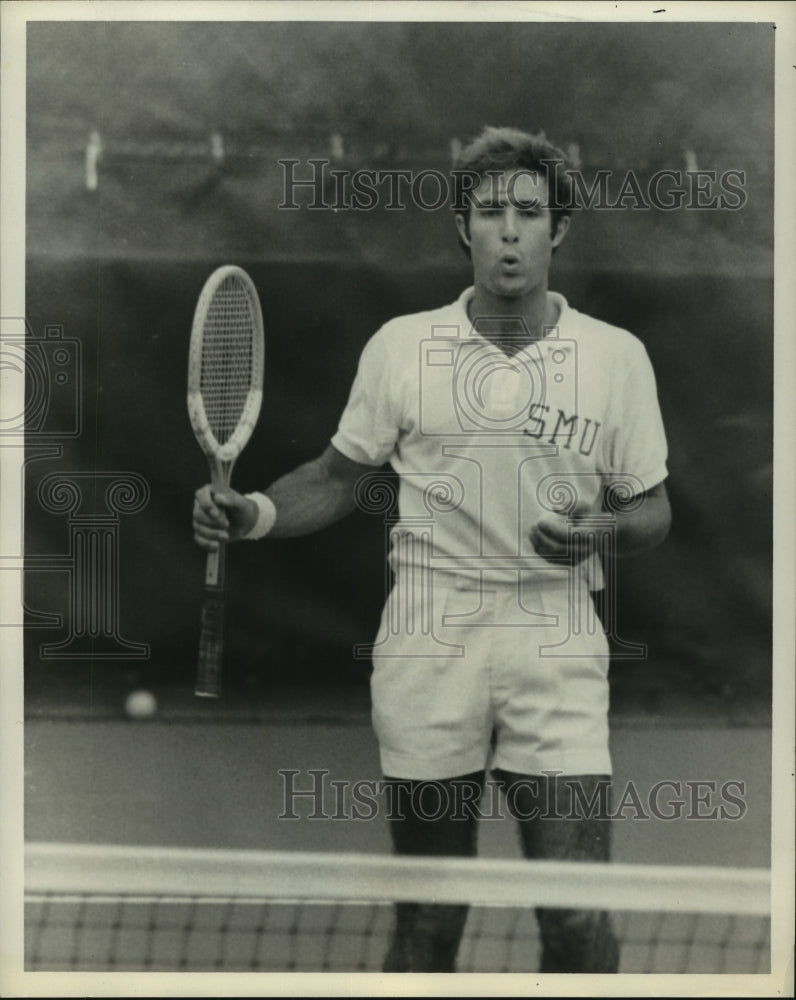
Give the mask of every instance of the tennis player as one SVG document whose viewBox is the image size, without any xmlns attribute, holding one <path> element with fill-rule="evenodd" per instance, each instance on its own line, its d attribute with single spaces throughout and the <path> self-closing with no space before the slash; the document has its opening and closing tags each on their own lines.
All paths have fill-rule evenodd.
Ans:
<svg viewBox="0 0 796 1000">
<path fill-rule="evenodd" d="M 478 805 L 488 768 L 503 789 L 527 857 L 607 861 L 610 855 L 608 709 L 608 645 L 604 629 L 595 626 L 591 593 L 603 585 L 598 539 L 609 537 L 611 557 L 636 554 L 661 542 L 668 530 L 666 443 L 652 369 L 643 345 L 632 334 L 577 312 L 547 285 L 551 258 L 569 232 L 573 197 L 561 152 L 542 135 L 489 127 L 462 150 L 455 165 L 459 202 L 454 208 L 459 240 L 472 261 L 473 283 L 450 305 L 389 321 L 367 342 L 338 430 L 324 453 L 256 494 L 199 488 L 193 510 L 195 541 L 208 550 L 223 540 L 298 536 L 321 529 L 355 509 L 357 485 L 386 462 L 399 474 L 399 518 L 389 554 L 394 580 L 373 650 L 372 715 L 389 796 L 389 824 L 398 854 L 475 855 Z M 542 943 L 541 972 L 617 972 L 619 948 L 606 913 L 546 908 L 538 911 Z M 384 971 L 453 971 L 467 912 L 464 906 L 401 904 Z"/>
</svg>

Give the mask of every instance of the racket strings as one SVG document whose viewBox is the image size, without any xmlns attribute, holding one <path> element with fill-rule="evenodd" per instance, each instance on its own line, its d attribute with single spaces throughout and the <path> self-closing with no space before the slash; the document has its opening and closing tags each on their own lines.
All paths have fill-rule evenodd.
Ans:
<svg viewBox="0 0 796 1000">
<path fill-rule="evenodd" d="M 249 392 L 256 377 L 255 369 L 256 355 L 254 344 L 256 329 L 248 292 L 238 279 L 232 276 L 224 280 L 214 294 L 204 323 L 200 373 L 200 389 L 209 426 L 218 443 L 223 445 L 231 438 L 238 426 L 247 406 Z"/>
</svg>

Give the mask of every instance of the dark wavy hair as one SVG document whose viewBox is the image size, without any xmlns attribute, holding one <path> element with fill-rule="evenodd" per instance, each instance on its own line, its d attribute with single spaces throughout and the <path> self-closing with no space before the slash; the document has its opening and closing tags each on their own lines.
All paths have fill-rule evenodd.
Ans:
<svg viewBox="0 0 796 1000">
<path fill-rule="evenodd" d="M 454 211 L 469 220 L 471 188 L 463 183 L 465 175 L 476 175 L 482 179 L 490 174 L 523 169 L 544 174 L 548 185 L 548 205 L 551 215 L 551 232 L 555 235 L 561 218 L 571 214 L 573 204 L 571 179 L 567 170 L 568 164 L 563 151 L 549 141 L 544 132 L 527 133 L 515 128 L 486 126 L 479 135 L 461 148 L 452 165 L 453 189 L 456 193 L 453 206 Z M 469 255 L 469 248 L 462 241 L 462 245 Z"/>
</svg>

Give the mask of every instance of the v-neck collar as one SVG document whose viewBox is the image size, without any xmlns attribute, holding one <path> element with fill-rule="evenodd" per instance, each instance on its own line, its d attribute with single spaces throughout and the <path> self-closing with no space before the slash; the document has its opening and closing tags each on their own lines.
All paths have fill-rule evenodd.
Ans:
<svg viewBox="0 0 796 1000">
<path fill-rule="evenodd" d="M 458 305 L 463 317 L 461 327 L 467 338 L 477 338 L 509 360 L 518 355 L 532 351 L 536 348 L 547 353 L 553 350 L 569 352 L 574 349 L 574 341 L 560 337 L 560 329 L 567 324 L 570 307 L 565 297 L 559 293 L 548 291 L 548 296 L 558 308 L 558 319 L 554 326 L 546 328 L 545 336 L 531 340 L 511 355 L 478 331 L 477 324 L 470 319 L 468 306 L 474 295 L 474 286 L 470 286 L 462 292 L 458 300 Z"/>
</svg>

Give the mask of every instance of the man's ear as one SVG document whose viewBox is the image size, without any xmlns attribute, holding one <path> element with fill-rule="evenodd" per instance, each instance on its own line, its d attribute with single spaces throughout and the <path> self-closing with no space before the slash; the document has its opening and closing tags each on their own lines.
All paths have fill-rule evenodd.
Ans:
<svg viewBox="0 0 796 1000">
<path fill-rule="evenodd" d="M 552 246 L 554 249 L 562 243 L 568 231 L 570 223 L 570 216 L 558 216 L 557 225 L 555 232 L 552 237 Z"/>
<path fill-rule="evenodd" d="M 468 220 L 468 216 L 464 214 L 456 213 L 454 217 L 460 239 L 468 248 L 470 245 L 469 229 Z"/>
</svg>

